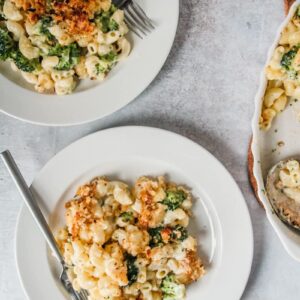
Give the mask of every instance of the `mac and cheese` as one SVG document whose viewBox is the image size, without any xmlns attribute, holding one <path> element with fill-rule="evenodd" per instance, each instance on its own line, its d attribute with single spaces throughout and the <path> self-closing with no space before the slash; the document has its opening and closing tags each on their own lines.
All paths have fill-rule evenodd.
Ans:
<svg viewBox="0 0 300 300">
<path fill-rule="evenodd" d="M 18 70 L 27 74 L 23 76 L 39 93 L 55 93 L 59 95 L 70 94 L 74 89 L 79 79 L 104 80 L 107 75 L 116 63 L 124 59 L 129 55 L 131 48 L 130 44 L 125 37 L 128 31 L 124 18 L 124 12 L 118 9 L 108 0 L 88 0 L 84 1 L 74 0 L 66 1 L 44 0 L 33 1 L 29 0 L 0 0 L 0 61 L 12 61 Z M 48 80 L 32 80 L 41 76 Z M 60 71 L 60 77 L 55 76 Z M 67 70 L 68 75 L 64 76 Z"/>
<path fill-rule="evenodd" d="M 287 104 L 290 99 L 300 99 L 300 21 L 300 8 L 299 6 L 293 17 L 281 34 L 279 43 L 273 54 L 265 71 L 266 76 L 268 80 L 267 88 L 264 96 L 260 120 L 260 128 L 267 130 L 270 128 L 273 120 L 278 114 L 284 110 Z"/>
<path fill-rule="evenodd" d="M 204 272 L 204 266 L 197 254 L 197 244 L 195 239 L 188 234 L 187 227 L 189 220 L 192 201 L 191 194 L 184 188 L 165 181 L 163 177 L 152 179 L 145 177 L 140 177 L 132 189 L 127 184 L 117 181 L 109 181 L 104 178 L 97 178 L 79 188 L 74 199 L 66 203 L 66 227 L 60 230 L 57 235 L 57 242 L 69 267 L 68 272 L 74 288 L 78 290 L 83 289 L 88 291 L 90 300 L 109 299 L 168 299 L 185 299 L 185 286 L 203 276 Z"/>
</svg>

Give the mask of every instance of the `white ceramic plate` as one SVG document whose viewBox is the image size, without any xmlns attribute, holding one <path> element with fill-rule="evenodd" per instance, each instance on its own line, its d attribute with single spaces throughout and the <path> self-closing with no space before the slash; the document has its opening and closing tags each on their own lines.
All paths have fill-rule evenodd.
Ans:
<svg viewBox="0 0 300 300">
<path fill-rule="evenodd" d="M 132 41 L 133 49 L 129 57 L 125 61 L 118 64 L 109 75 L 107 79 L 102 83 L 86 80 L 81 83 L 71 95 L 65 96 L 45 95 L 39 94 L 32 90 L 32 87 L 25 83 L 21 76 L 11 70 L 10 66 L 6 63 L 0 63 L 0 85 L 1 89 L 0 104 L 0 111 L 20 119 L 33 123 L 44 125 L 51 125 L 55 126 L 80 124 L 95 120 L 99 118 L 114 112 L 127 104 L 135 98 L 148 86 L 158 73 L 163 65 L 169 53 L 174 40 L 178 22 L 179 12 L 179 0 L 139 0 L 139 2 L 149 16 L 152 18 L 156 25 L 156 29 L 148 36 L 142 40 L 130 33 L 129 38 Z"/>
<path fill-rule="evenodd" d="M 267 81 L 264 70 L 261 75 L 260 86 L 255 99 L 255 111 L 252 123 L 253 138 L 252 147 L 254 162 L 253 174 L 257 182 L 258 190 L 258 195 L 266 210 L 267 217 L 274 229 L 283 245 L 287 251 L 295 260 L 300 261 L 300 235 L 294 232 L 281 222 L 273 210 L 264 192 L 265 190 L 264 181 L 270 168 L 281 160 L 291 157 L 299 157 L 300 153 L 300 142 L 299 144 L 300 128 L 299 118 L 300 110 L 300 102 L 293 102 L 281 113 L 274 119 L 271 127 L 267 132 L 260 130 L 259 125 L 259 120 L 263 98 L 267 84 Z M 279 42 L 281 32 L 293 16 L 297 7 L 300 5 L 300 0 L 297 0 L 292 7 L 288 15 L 280 27 L 273 44 L 269 51 L 266 66 Z M 284 146 L 279 147 L 278 144 L 283 140 Z"/>
<path fill-rule="evenodd" d="M 204 259 L 207 270 L 205 277 L 189 287 L 187 293 L 187 300 L 194 300 L 203 299 L 207 300 L 226 299 L 235 300 L 240 299 L 248 278 L 251 267 L 253 250 L 253 239 L 251 222 L 245 201 L 238 187 L 232 177 L 226 170 L 213 156 L 200 146 L 189 140 L 173 133 L 158 129 L 143 127 L 119 127 L 98 132 L 88 136 L 70 145 L 54 157 L 42 170 L 32 184 L 31 189 L 43 205 L 45 215 L 49 216 L 49 223 L 53 230 L 63 223 L 64 202 L 72 197 L 77 186 L 90 180 L 95 176 L 106 175 L 132 183 L 138 176 L 145 175 L 155 176 L 163 174 L 173 181 L 187 185 L 195 197 L 195 203 L 193 209 L 194 217 L 190 225 L 192 233 L 196 236 L 199 243 L 199 252 Z M 16 256 L 19 275 L 25 291 L 30 300 L 57 300 L 68 299 L 63 294 L 56 279 L 58 275 L 56 263 L 50 255 L 45 242 L 26 207 L 24 207 L 20 214 L 17 226 L 16 239 Z"/>
</svg>

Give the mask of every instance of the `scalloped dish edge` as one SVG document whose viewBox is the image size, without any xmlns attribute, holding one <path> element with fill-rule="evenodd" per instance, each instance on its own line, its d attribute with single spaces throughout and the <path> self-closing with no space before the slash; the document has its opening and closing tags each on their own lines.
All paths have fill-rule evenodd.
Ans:
<svg viewBox="0 0 300 300">
<path fill-rule="evenodd" d="M 294 238 L 295 233 L 294 233 L 282 223 L 274 213 L 268 199 L 265 194 L 265 187 L 260 164 L 259 131 L 260 133 L 259 123 L 259 119 L 261 112 L 262 102 L 267 84 L 267 79 L 265 75 L 265 69 L 279 41 L 281 33 L 293 16 L 297 8 L 300 4 L 300 0 L 296 0 L 291 7 L 289 12 L 282 24 L 280 25 L 273 43 L 268 52 L 266 62 L 260 75 L 260 82 L 258 90 L 255 97 L 255 109 L 251 124 L 253 136 L 251 148 L 253 156 L 253 174 L 257 184 L 257 194 L 266 211 L 266 214 L 268 219 L 283 245 L 286 250 L 291 257 L 300 262 L 300 247 Z"/>
</svg>

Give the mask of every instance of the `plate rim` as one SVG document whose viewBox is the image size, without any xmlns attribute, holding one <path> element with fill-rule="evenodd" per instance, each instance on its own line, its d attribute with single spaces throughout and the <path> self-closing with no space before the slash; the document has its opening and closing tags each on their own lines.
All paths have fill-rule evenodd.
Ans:
<svg viewBox="0 0 300 300">
<path fill-rule="evenodd" d="M 252 267 L 254 250 L 254 244 L 253 229 L 252 222 L 247 203 L 241 190 L 239 186 L 231 174 L 220 161 L 207 150 L 203 147 L 194 141 L 186 137 L 171 131 L 155 127 L 141 126 L 120 126 L 118 127 L 108 128 L 103 130 L 97 131 L 81 138 L 75 141 L 61 150 L 48 161 L 42 168 L 35 177 L 31 185 L 31 188 L 37 179 L 41 176 L 43 172 L 46 172 L 48 167 L 55 157 L 62 155 L 65 150 L 74 146 L 78 143 L 83 142 L 91 137 L 102 133 L 102 132 L 122 130 L 127 129 L 132 130 L 151 130 L 160 132 L 164 134 L 168 134 L 177 138 L 184 140 L 192 145 L 197 147 L 212 159 L 223 171 L 226 175 L 232 182 L 235 190 L 239 196 L 241 201 L 239 201 L 241 206 L 240 209 L 244 210 L 246 219 L 248 220 L 244 221 L 248 231 L 248 247 L 247 249 L 249 253 L 247 259 L 244 269 L 245 278 L 243 278 L 243 283 L 237 288 L 235 293 L 239 293 L 240 298 L 243 294 L 248 282 Z M 20 267 L 20 256 L 18 253 L 19 250 L 18 237 L 20 233 L 20 223 L 22 215 L 26 209 L 25 203 L 20 210 L 17 221 L 16 229 L 15 234 L 15 254 L 17 269 L 18 277 L 21 284 L 23 290 L 27 298 L 30 299 L 30 297 L 23 282 Z M 223 247 L 222 243 L 220 247 Z"/>
<path fill-rule="evenodd" d="M 171 0 L 175 2 L 174 3 L 175 12 L 176 24 L 170 31 L 170 42 L 166 50 L 166 55 L 162 57 L 161 64 L 157 66 L 156 70 L 152 74 L 144 85 L 137 89 L 134 97 L 130 97 L 125 101 L 121 103 L 114 105 L 112 109 L 93 117 L 85 118 L 85 120 L 69 121 L 59 121 L 61 122 L 53 121 L 43 121 L 35 120 L 25 117 L 21 115 L 17 115 L 9 111 L 5 110 L 0 106 L 0 112 L 5 115 L 13 118 L 30 124 L 42 126 L 57 127 L 65 127 L 81 125 L 90 123 L 104 118 L 117 112 L 135 100 L 146 90 L 159 74 L 166 62 L 169 56 L 175 41 L 177 31 L 179 22 L 180 6 L 179 0 Z M 5 85 L 5 80 L 10 81 L 10 80 L 6 78 L 2 78 L 0 73 L 0 83 L 1 79 Z M 91 88 L 96 91 L 96 86 Z M 33 92 L 38 96 L 39 95 L 37 92 Z M 72 94 L 67 96 L 72 98 Z M 44 101 L 41 98 L 40 101 Z M 21 86 L 18 87 L 23 89 Z M 60 97 L 55 95 L 53 96 Z"/>
</svg>

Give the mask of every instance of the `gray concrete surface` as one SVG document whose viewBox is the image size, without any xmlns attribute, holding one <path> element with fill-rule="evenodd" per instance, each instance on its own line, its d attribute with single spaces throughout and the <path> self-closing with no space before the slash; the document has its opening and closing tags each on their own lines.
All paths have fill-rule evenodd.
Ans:
<svg viewBox="0 0 300 300">
<path fill-rule="evenodd" d="M 252 300 L 298 300 L 300 296 L 300 265 L 291 259 L 285 251 L 265 217 L 264 212 L 257 203 L 248 182 L 246 166 L 247 148 L 251 133 L 250 124 L 254 105 L 253 101 L 258 85 L 260 72 L 265 61 L 267 51 L 273 39 L 278 26 L 284 17 L 283 0 L 182 0 L 179 27 L 174 46 L 166 63 L 159 75 L 147 89 L 137 99 L 117 113 L 88 125 L 65 128 L 49 128 L 30 125 L 3 115 L 0 116 L 0 150 L 10 148 L 29 183 L 34 176 L 51 157 L 70 143 L 87 134 L 104 128 L 123 125 L 143 125 L 161 127 L 189 137 L 209 150 L 223 163 L 232 174 L 242 190 L 248 205 L 253 223 L 255 247 L 252 272 L 242 299 Z M 16 220 L 21 204 L 21 200 L 4 168 L 0 165 L 0 300 L 20 300 L 25 298 L 18 280 L 14 257 L 14 235 Z"/>
</svg>

